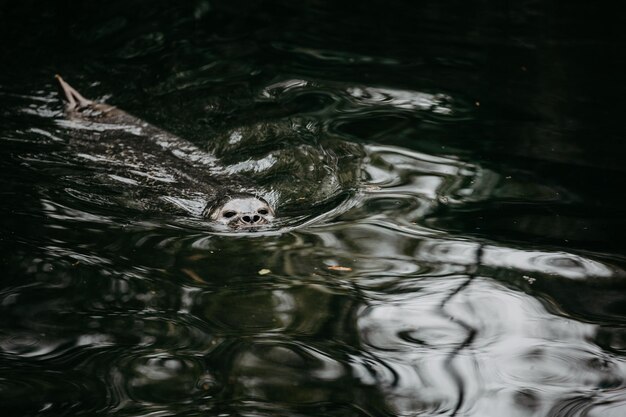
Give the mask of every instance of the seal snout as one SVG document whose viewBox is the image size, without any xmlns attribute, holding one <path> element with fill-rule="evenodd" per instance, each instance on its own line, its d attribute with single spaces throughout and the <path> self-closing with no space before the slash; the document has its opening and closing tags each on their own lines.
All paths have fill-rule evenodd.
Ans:
<svg viewBox="0 0 626 417">
<path fill-rule="evenodd" d="M 260 222 L 262 218 L 259 215 L 255 214 L 246 214 L 241 217 L 241 219 L 242 221 L 247 224 L 255 224 Z"/>
<path fill-rule="evenodd" d="M 255 227 L 271 223 L 274 218 L 274 211 L 270 205 L 260 197 L 240 194 L 224 201 L 213 207 L 207 207 L 205 210 L 206 216 L 233 229 L 241 229 L 254 230 Z"/>
<path fill-rule="evenodd" d="M 231 226 L 243 228 L 250 228 L 261 225 L 268 224 L 272 219 L 269 215 L 268 211 L 264 209 L 259 209 L 258 211 L 252 212 L 244 212 L 237 215 L 236 218 L 229 222 Z"/>
</svg>

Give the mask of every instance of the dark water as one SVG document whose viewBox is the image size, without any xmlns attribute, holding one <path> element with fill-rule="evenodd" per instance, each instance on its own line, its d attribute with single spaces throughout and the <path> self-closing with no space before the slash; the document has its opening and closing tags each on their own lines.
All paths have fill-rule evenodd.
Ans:
<svg viewBox="0 0 626 417">
<path fill-rule="evenodd" d="M 97 2 L 0 2 L 0 136 L 1 156 L 0 407 L 2 415 L 233 416 L 626 416 L 626 211 L 623 205 L 625 167 L 623 19 L 618 11 L 586 2 L 379 2 L 216 2 Z M 134 189 L 95 148 L 75 145 L 76 134 L 87 140 L 96 132 L 80 132 L 65 120 L 52 80 L 59 72 L 87 96 L 112 103 L 220 158 L 226 172 L 247 175 L 278 206 L 281 220 L 273 229 L 251 234 L 215 233 L 197 213 L 195 190 L 146 184 Z M 160 173 L 158 163 L 134 168 L 145 174 Z"/>
</svg>

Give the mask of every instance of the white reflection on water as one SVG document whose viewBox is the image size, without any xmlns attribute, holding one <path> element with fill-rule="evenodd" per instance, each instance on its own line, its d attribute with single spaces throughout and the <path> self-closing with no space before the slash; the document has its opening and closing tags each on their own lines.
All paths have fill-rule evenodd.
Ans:
<svg viewBox="0 0 626 417">
<path fill-rule="evenodd" d="M 464 338 L 465 330 L 457 324 L 461 320 L 477 332 L 472 344 L 453 356 L 452 363 L 461 376 L 466 399 L 459 415 L 486 416 L 513 415 L 548 415 L 553 404 L 573 392 L 595 393 L 608 377 L 614 378 L 626 371 L 625 364 L 614 360 L 589 340 L 593 337 L 596 326 L 552 315 L 533 297 L 510 289 L 490 279 L 479 278 L 440 309 L 439 305 L 446 287 L 451 288 L 460 282 L 423 282 L 423 291 L 405 295 L 399 298 L 397 294 L 376 294 L 377 301 L 370 306 L 359 319 L 361 337 L 369 347 L 370 351 L 390 366 L 398 368 L 399 377 L 396 385 L 386 387 L 388 399 L 401 415 L 419 412 L 426 403 L 438 403 L 444 397 L 451 408 L 455 400 L 455 385 L 448 377 L 447 360 Z M 533 397 L 532 405 L 518 401 L 521 394 Z M 600 357 L 606 364 L 601 368 L 588 366 Z"/>
<path fill-rule="evenodd" d="M 431 111 L 436 114 L 449 115 L 453 113 L 452 108 L 446 104 L 451 100 L 451 97 L 444 94 L 433 94 L 415 91 L 385 88 L 363 87 L 351 87 L 346 90 L 348 94 L 358 100 L 361 104 L 368 105 L 386 105 L 401 109 L 418 110 L 426 110 Z"/>
<path fill-rule="evenodd" d="M 441 116 L 453 116 L 457 110 L 452 104 L 453 97 L 443 93 L 431 93 L 418 91 L 360 85 L 339 87 L 327 82 L 296 79 L 289 79 L 272 84 L 264 88 L 259 95 L 264 99 L 275 99 L 281 95 L 311 92 L 317 89 L 322 90 L 338 98 L 342 96 L 345 100 L 350 102 L 353 107 L 363 110 L 373 106 L 382 107 L 389 107 L 401 110 L 410 110 L 430 113 Z"/>
<path fill-rule="evenodd" d="M 496 268 L 502 268 L 563 277 L 573 279 L 586 279 L 594 277 L 610 278 L 622 276 L 626 276 L 625 272 L 610 266 L 575 254 L 559 251 L 548 251 L 526 250 L 509 247 L 490 245 L 482 245 L 483 255 L 480 265 Z M 480 244 L 467 241 L 459 241 L 442 239 L 432 240 L 424 239 L 415 254 L 417 260 L 432 262 L 450 263 L 464 265 L 472 265 L 475 261 L 474 254 Z"/>
</svg>

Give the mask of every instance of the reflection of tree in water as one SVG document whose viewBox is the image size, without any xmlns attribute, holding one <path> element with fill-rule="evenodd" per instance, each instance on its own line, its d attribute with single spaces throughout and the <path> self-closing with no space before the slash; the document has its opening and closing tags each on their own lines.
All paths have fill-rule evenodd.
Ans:
<svg viewBox="0 0 626 417">
<path fill-rule="evenodd" d="M 458 317 L 450 316 L 450 318 L 460 325 L 467 333 L 467 337 L 450 353 L 445 362 L 446 368 L 456 383 L 458 388 L 458 396 L 457 403 L 449 416 L 456 416 L 463 405 L 465 397 L 465 387 L 466 383 L 455 368 L 453 363 L 455 358 L 462 350 L 471 345 L 477 333 L 476 329 Z M 483 247 L 480 244 L 476 250 L 475 262 L 468 272 L 468 276 L 466 280 L 453 291 L 441 302 L 440 307 L 444 312 L 446 304 L 455 296 L 469 286 L 477 274 L 481 264 Z"/>
</svg>

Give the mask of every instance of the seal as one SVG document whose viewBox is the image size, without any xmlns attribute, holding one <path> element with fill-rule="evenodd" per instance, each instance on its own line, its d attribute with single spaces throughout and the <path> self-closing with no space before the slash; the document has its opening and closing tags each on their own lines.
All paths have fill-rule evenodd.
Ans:
<svg viewBox="0 0 626 417">
<path fill-rule="evenodd" d="M 55 77 L 63 101 L 66 118 L 98 132 L 98 141 L 105 146 L 118 146 L 114 149 L 108 147 L 107 152 L 125 156 L 129 165 L 137 165 L 138 159 L 145 165 L 152 164 L 156 161 L 167 161 L 172 171 L 177 174 L 177 180 L 195 190 L 199 190 L 205 196 L 206 204 L 202 212 L 203 217 L 232 229 L 254 230 L 258 226 L 270 224 L 275 220 L 275 209 L 263 198 L 254 192 L 253 186 L 246 186 L 244 179 L 228 174 L 213 155 L 204 152 L 190 142 L 150 124 L 126 112 L 111 105 L 86 99 L 59 75 Z M 160 153 L 163 157 L 154 157 Z"/>
</svg>

